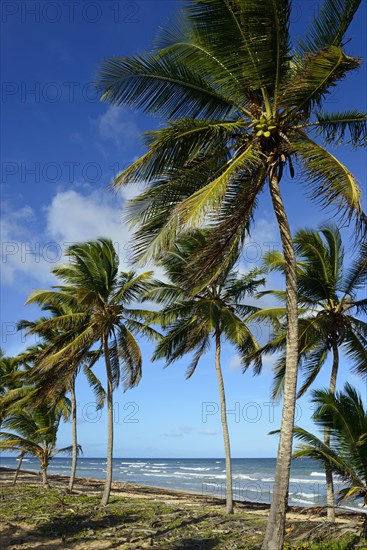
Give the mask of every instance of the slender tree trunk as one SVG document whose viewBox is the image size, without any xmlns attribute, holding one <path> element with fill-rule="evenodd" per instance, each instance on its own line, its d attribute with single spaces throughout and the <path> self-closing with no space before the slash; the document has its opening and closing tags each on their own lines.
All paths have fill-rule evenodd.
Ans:
<svg viewBox="0 0 367 550">
<path fill-rule="evenodd" d="M 20 470 L 23 459 L 26 453 L 24 452 L 22 452 L 19 457 L 18 462 L 18 463 L 14 476 L 12 483 L 12 486 L 15 486 Z"/>
<path fill-rule="evenodd" d="M 109 354 L 107 336 L 104 336 L 103 341 L 103 345 L 105 358 L 107 378 L 107 404 L 108 426 L 107 458 L 106 473 L 106 477 L 103 495 L 102 494 L 101 506 L 107 506 L 110 494 L 112 482 L 112 471 L 113 463 L 112 465 L 113 451 L 113 387 L 112 372 Z"/>
<path fill-rule="evenodd" d="M 233 503 L 232 480 L 232 470 L 231 459 L 230 442 L 226 411 L 226 402 L 224 385 L 221 368 L 221 362 L 220 358 L 221 350 L 221 343 L 220 332 L 217 328 L 215 335 L 216 344 L 215 357 L 215 365 L 219 390 L 220 397 L 222 430 L 224 442 L 226 469 L 226 512 L 229 514 L 233 513 Z"/>
<path fill-rule="evenodd" d="M 41 465 L 42 479 L 43 488 L 46 489 L 50 489 L 50 485 L 48 480 L 47 469 L 47 465 Z"/>
<path fill-rule="evenodd" d="M 335 522 L 335 513 L 334 494 L 333 475 L 332 468 L 328 465 L 326 465 L 325 470 L 326 478 L 327 500 L 327 519 L 331 522 Z M 336 337 L 337 336 L 333 335 L 333 348 L 333 362 L 331 376 L 330 380 L 329 391 L 333 394 L 335 393 L 337 376 L 339 364 L 339 351 Z M 331 440 L 330 435 L 330 431 L 329 427 L 325 427 L 324 432 L 324 441 L 325 445 L 330 446 Z"/>
<path fill-rule="evenodd" d="M 286 290 L 287 300 L 286 304 L 287 318 L 286 353 L 286 367 L 284 387 L 284 397 L 281 428 L 272 501 L 262 550 L 279 550 L 283 549 L 290 472 L 296 397 L 298 366 L 298 319 L 297 296 L 297 276 L 296 261 L 291 234 L 279 187 L 276 169 L 274 169 L 270 177 L 270 190 L 274 209 L 280 232 L 284 256 L 287 265 L 286 274 Z"/>
<path fill-rule="evenodd" d="M 71 393 L 71 406 L 72 428 L 72 460 L 70 476 L 69 483 L 69 492 L 72 492 L 75 479 L 76 470 L 77 462 L 78 449 L 77 436 L 77 409 L 76 400 L 75 387 L 76 375 L 74 375 L 70 389 Z"/>
</svg>

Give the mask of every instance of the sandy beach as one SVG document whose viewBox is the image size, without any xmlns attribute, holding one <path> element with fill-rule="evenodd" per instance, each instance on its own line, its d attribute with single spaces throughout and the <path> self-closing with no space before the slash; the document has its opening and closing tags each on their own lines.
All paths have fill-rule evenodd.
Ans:
<svg viewBox="0 0 367 550">
<path fill-rule="evenodd" d="M 21 471 L 15 487 L 11 487 L 14 470 L 0 468 L 1 491 L 0 516 L 1 548 L 18 549 L 54 548 L 93 549 L 117 548 L 126 549 L 136 549 L 154 546 L 167 549 L 210 549 L 260 548 L 269 506 L 262 503 L 236 502 L 234 515 L 228 517 L 224 513 L 224 500 L 175 490 L 162 489 L 117 482 L 113 484 L 110 504 L 102 510 L 97 504 L 104 484 L 98 479 L 77 478 L 72 496 L 67 494 L 67 476 L 50 475 L 51 491 L 42 490 L 37 472 Z M 291 549 L 309 539 L 341 541 L 358 537 L 362 527 L 363 515 L 344 511 L 338 513 L 337 524 L 331 525 L 326 523 L 324 513 L 318 508 L 306 508 L 290 507 L 287 516 L 287 536 Z M 359 541 L 357 548 L 367 548 Z"/>
</svg>

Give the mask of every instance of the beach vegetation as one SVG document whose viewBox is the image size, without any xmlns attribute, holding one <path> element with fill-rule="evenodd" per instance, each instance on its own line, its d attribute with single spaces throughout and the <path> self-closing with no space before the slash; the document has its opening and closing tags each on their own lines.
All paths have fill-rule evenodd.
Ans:
<svg viewBox="0 0 367 550">
<path fill-rule="evenodd" d="M 191 0 L 184 4 L 181 17 L 161 31 L 152 51 L 129 57 L 113 57 L 104 61 L 99 69 L 98 80 L 102 100 L 115 106 L 127 106 L 161 117 L 165 122 L 164 127 L 146 134 L 147 151 L 116 177 L 114 187 L 140 182 L 147 188 L 130 202 L 126 218 L 136 229 L 133 245 L 134 258 L 141 261 L 161 257 L 172 245 L 180 234 L 206 224 L 211 228 L 211 238 L 200 253 L 200 269 L 213 279 L 230 263 L 252 224 L 260 194 L 266 189 L 270 194 L 279 229 L 286 266 L 286 308 L 287 312 L 286 361 L 283 395 L 284 403 L 272 504 L 263 550 L 280 550 L 283 546 L 296 400 L 298 365 L 298 310 L 296 257 L 280 184 L 286 171 L 305 187 L 307 195 L 315 204 L 336 209 L 345 223 L 354 222 L 357 233 L 365 235 L 367 219 L 362 208 L 361 191 L 354 175 L 330 150 L 336 144 L 366 145 L 367 114 L 353 108 L 343 112 L 330 112 L 323 103 L 326 98 L 345 77 L 360 67 L 361 60 L 348 54 L 345 35 L 362 0 L 324 0 L 302 39 L 293 45 L 290 32 L 291 4 L 289 0 Z M 196 258 L 192 264 L 192 285 L 196 284 Z"/>
</svg>

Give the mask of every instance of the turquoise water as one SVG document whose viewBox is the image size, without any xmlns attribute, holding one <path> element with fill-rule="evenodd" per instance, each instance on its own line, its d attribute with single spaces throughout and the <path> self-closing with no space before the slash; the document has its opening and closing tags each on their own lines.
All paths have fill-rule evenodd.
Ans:
<svg viewBox="0 0 367 550">
<path fill-rule="evenodd" d="M 117 481 L 159 487 L 184 490 L 201 494 L 225 497 L 225 464 L 224 459 L 131 459 L 115 458 L 113 462 L 113 480 Z M 275 459 L 232 459 L 234 499 L 257 502 L 270 503 L 271 499 L 275 468 Z M 309 459 L 296 459 L 292 463 L 288 503 L 304 507 L 325 503 L 325 476 L 319 464 Z M 99 458 L 78 458 L 77 476 L 89 478 L 105 479 L 106 460 Z M 54 458 L 49 467 L 49 472 L 68 475 L 71 463 L 71 458 Z M 38 471 L 40 466 L 35 458 L 24 458 L 22 469 Z M 17 463 L 17 459 L 1 457 L 0 462 L 1 466 L 15 468 Z M 361 503 L 349 503 L 346 507 L 361 510 Z M 336 478 L 336 489 L 342 486 Z"/>
</svg>

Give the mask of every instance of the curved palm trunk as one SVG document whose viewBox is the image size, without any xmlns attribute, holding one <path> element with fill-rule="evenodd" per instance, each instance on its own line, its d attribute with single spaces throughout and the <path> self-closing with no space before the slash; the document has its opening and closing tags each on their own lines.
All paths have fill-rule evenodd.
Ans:
<svg viewBox="0 0 367 550">
<path fill-rule="evenodd" d="M 297 278 L 296 261 L 291 234 L 279 187 L 278 177 L 275 168 L 270 175 L 270 190 L 274 209 L 280 232 L 284 257 L 287 265 L 286 274 L 286 290 L 287 300 L 286 304 L 287 316 L 286 359 L 286 369 L 284 387 L 284 397 L 281 428 L 272 501 L 262 550 L 279 550 L 283 549 L 286 513 L 288 501 L 288 491 L 291 461 L 294 422 L 296 401 L 298 350 L 298 321 L 297 298 Z"/>
<path fill-rule="evenodd" d="M 327 519 L 331 522 L 335 522 L 335 515 L 334 492 L 333 477 L 332 468 L 328 465 L 326 465 L 325 470 L 326 478 L 327 500 Z M 329 391 L 333 394 L 335 393 L 337 376 L 339 364 L 339 351 L 337 341 L 335 335 L 333 337 L 333 363 L 330 382 L 329 387 Z M 327 446 L 330 446 L 331 440 L 330 435 L 330 431 L 329 427 L 325 427 L 324 434 L 324 441 Z"/>
<path fill-rule="evenodd" d="M 222 375 L 220 358 L 221 346 L 220 331 L 216 329 L 215 338 L 216 343 L 215 356 L 215 365 L 220 397 L 222 430 L 224 442 L 226 469 L 226 512 L 229 514 L 233 513 L 233 503 L 232 480 L 231 454 L 230 447 L 230 443 L 226 411 L 226 402 L 224 384 Z"/>
<path fill-rule="evenodd" d="M 26 453 L 24 452 L 22 452 L 19 457 L 18 463 L 14 476 L 12 483 L 12 486 L 15 486 L 20 470 L 23 459 Z"/>
<path fill-rule="evenodd" d="M 72 428 L 72 460 L 70 476 L 69 483 L 69 492 L 72 492 L 75 479 L 76 470 L 77 462 L 78 449 L 77 442 L 77 410 L 75 388 L 75 384 L 76 376 L 74 376 L 70 390 L 71 394 L 71 406 Z"/>
<path fill-rule="evenodd" d="M 103 340 L 103 344 L 106 367 L 107 379 L 107 404 L 108 426 L 107 456 L 106 475 L 104 490 L 101 501 L 101 506 L 107 506 L 110 494 L 112 482 L 112 474 L 113 442 L 113 387 L 112 372 L 109 354 L 107 336 L 104 336 Z"/>
</svg>

